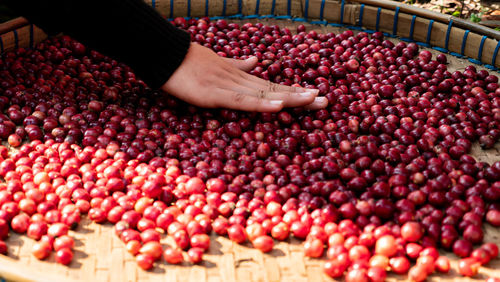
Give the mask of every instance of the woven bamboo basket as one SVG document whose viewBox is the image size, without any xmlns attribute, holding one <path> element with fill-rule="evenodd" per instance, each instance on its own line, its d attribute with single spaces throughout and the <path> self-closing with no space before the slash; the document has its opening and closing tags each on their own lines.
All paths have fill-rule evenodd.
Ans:
<svg viewBox="0 0 500 282">
<path fill-rule="evenodd" d="M 151 271 L 143 271 L 137 265 L 133 256 L 126 252 L 124 245 L 114 233 L 111 224 L 100 225 L 84 218 L 76 230 L 70 232 L 76 241 L 75 258 L 68 267 L 55 263 L 52 255 L 47 261 L 39 261 L 30 254 L 34 240 L 12 233 L 7 241 L 9 256 L 0 256 L 0 280 L 15 281 L 225 281 L 332 281 L 322 271 L 323 259 L 312 259 L 304 257 L 301 242 L 293 238 L 283 242 L 277 242 L 272 252 L 264 254 L 247 244 L 238 245 L 226 238 L 212 235 L 210 249 L 201 265 L 193 265 L 186 263 L 176 266 L 161 262 Z M 448 54 L 449 70 L 463 70 L 467 65 L 474 64 L 480 69 L 485 68 L 496 71 L 500 68 L 500 32 L 464 20 L 387 0 L 353 0 L 349 1 L 319 0 L 169 0 L 145 0 L 166 18 L 180 17 L 210 17 L 214 19 L 226 18 L 235 23 L 256 22 L 275 24 L 295 30 L 296 25 L 305 24 L 309 30 L 338 33 L 345 29 L 360 30 L 369 32 L 382 31 L 396 42 L 400 40 L 416 42 L 424 48 L 429 48 L 435 55 L 441 52 Z M 19 47 L 33 47 L 48 36 L 21 17 L 0 25 L 0 52 L 4 52 Z M 496 143 L 495 149 L 481 150 L 478 145 L 474 145 L 471 153 L 477 160 L 492 163 L 500 160 L 500 144 Z M 452 269 L 448 275 L 431 275 L 428 280 L 467 281 L 457 273 L 457 257 L 450 253 L 442 253 L 451 259 Z M 483 268 L 475 279 L 482 280 L 490 276 L 500 277 L 500 260 L 496 259 Z M 500 230 L 485 225 L 485 241 L 500 244 Z M 392 275 L 387 279 L 392 281 L 406 279 L 402 276 Z M 174 242 L 164 236 L 162 243 L 169 246 Z"/>
</svg>

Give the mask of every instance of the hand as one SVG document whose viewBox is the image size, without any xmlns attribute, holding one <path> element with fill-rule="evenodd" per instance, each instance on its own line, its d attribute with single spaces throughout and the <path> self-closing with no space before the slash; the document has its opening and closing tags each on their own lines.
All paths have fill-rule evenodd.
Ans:
<svg viewBox="0 0 500 282">
<path fill-rule="evenodd" d="M 237 110 L 267 112 L 275 112 L 280 110 L 284 107 L 295 107 L 304 106 L 308 109 L 320 109 L 326 107 L 329 101 L 324 97 L 317 97 L 318 91 L 314 89 L 307 89 L 276 84 L 246 73 L 257 65 L 257 58 L 253 57 L 246 60 L 237 60 L 220 57 L 211 50 L 196 43 L 192 43 L 184 60 L 169 79 L 162 87 L 163 90 L 187 102 L 200 107 L 210 108 L 223 107 Z"/>
</svg>

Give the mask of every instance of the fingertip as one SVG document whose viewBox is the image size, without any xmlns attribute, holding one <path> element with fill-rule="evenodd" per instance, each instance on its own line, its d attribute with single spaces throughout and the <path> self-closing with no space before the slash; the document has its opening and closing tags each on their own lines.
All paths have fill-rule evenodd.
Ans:
<svg viewBox="0 0 500 282">
<path fill-rule="evenodd" d="M 295 92 L 304 93 L 309 93 L 314 95 L 318 95 L 319 94 L 319 90 L 317 89 L 304 88 L 299 86 L 300 87 L 295 86 L 291 86 L 294 88 Z"/>
<path fill-rule="evenodd" d="M 248 58 L 245 60 L 248 62 L 253 62 L 257 63 L 258 59 L 256 56 L 252 56 Z"/>
<path fill-rule="evenodd" d="M 319 94 L 319 90 L 317 89 L 306 89 L 306 93 L 307 92 L 317 95 Z"/>
<path fill-rule="evenodd" d="M 328 99 L 325 97 L 316 97 L 314 103 L 316 103 L 317 104 L 319 108 L 323 108 L 327 107 L 328 103 Z"/>
<path fill-rule="evenodd" d="M 253 56 L 248 58 L 244 61 L 251 66 L 249 67 L 251 68 L 255 67 L 258 62 L 258 58 L 255 56 Z"/>
<path fill-rule="evenodd" d="M 280 100 L 269 100 L 268 103 L 269 107 L 269 111 L 276 112 L 281 110 L 284 106 L 284 101 Z"/>
<path fill-rule="evenodd" d="M 321 97 L 317 97 L 314 99 L 320 103 L 324 104 L 326 106 L 328 102 L 328 99 L 326 97 L 322 96 Z"/>
<path fill-rule="evenodd" d="M 325 97 L 316 97 L 312 103 L 304 107 L 307 109 L 310 110 L 315 110 L 322 109 L 328 106 L 328 99 Z"/>
<path fill-rule="evenodd" d="M 271 100 L 270 99 L 269 104 L 276 107 L 281 106 L 283 106 L 283 102 L 285 101 L 279 100 Z"/>
<path fill-rule="evenodd" d="M 295 94 L 298 96 L 290 96 L 291 99 L 293 97 L 290 102 L 294 101 L 292 102 L 294 103 L 290 105 L 292 106 L 301 106 L 308 105 L 314 102 L 317 95 L 306 92 L 302 92 L 304 93 L 299 93 Z"/>
</svg>

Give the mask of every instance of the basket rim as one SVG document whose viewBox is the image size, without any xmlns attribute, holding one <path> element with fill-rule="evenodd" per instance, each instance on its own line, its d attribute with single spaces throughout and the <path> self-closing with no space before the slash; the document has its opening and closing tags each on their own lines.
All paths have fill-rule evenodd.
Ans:
<svg viewBox="0 0 500 282">
<path fill-rule="evenodd" d="M 390 0 L 323 0 L 321 1 L 338 2 L 343 4 L 346 3 L 354 3 L 361 4 L 393 10 L 397 9 L 401 12 L 437 21 L 447 24 L 449 24 L 451 20 L 455 26 L 467 29 L 500 41 L 500 31 L 463 19 L 450 15 L 440 13 L 398 2 Z M 23 17 L 19 17 L 0 24 L 0 35 L 30 24 L 28 20 Z M 309 0 L 302 0 L 304 6 L 308 6 Z M 259 16 L 260 14 L 246 16 L 251 17 Z M 314 21 L 316 19 L 309 18 L 308 20 Z M 264 15 L 267 17 L 277 15 Z M 238 0 L 239 3 L 245 0 Z M 191 19 L 195 17 L 187 17 Z M 230 15 L 225 17 L 231 17 Z"/>
<path fill-rule="evenodd" d="M 414 7 L 410 5 L 390 0 L 347 0 L 347 2 L 350 2 L 368 5 L 376 7 L 380 7 L 392 10 L 395 10 L 399 8 L 400 12 L 419 16 L 427 19 L 431 19 L 437 21 L 447 24 L 451 21 L 458 27 L 465 28 L 470 30 L 497 40 L 500 40 L 500 31 L 463 19 L 450 15 L 443 14 L 418 7 Z M 341 0 L 343 2 L 345 1 Z"/>
<path fill-rule="evenodd" d="M 18 17 L 2 23 L 0 23 L 0 34 L 3 34 L 11 31 L 25 26 L 30 24 L 28 20 L 26 18 L 22 17 Z"/>
</svg>

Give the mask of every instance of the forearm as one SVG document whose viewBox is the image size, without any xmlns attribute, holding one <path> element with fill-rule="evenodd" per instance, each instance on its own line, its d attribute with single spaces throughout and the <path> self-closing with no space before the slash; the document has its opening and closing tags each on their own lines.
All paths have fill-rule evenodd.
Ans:
<svg viewBox="0 0 500 282">
<path fill-rule="evenodd" d="M 143 79 L 153 88 L 158 88 L 163 85 L 182 62 L 189 47 L 190 38 L 189 34 L 176 28 L 163 18 L 152 8 L 141 0 L 6 0 L 7 5 L 50 34 L 61 32 L 71 36 L 92 48 L 127 64 Z"/>
</svg>

